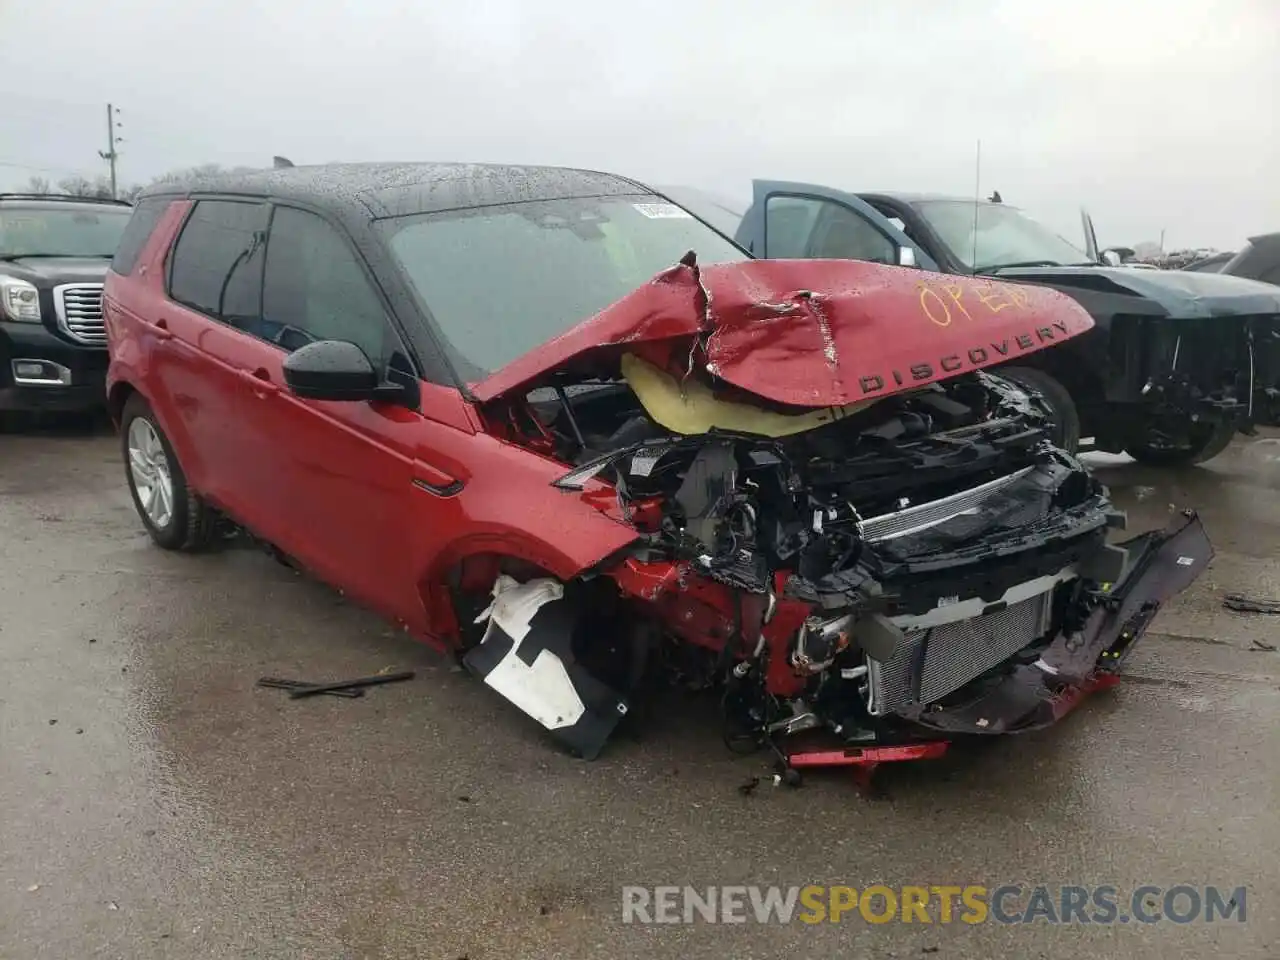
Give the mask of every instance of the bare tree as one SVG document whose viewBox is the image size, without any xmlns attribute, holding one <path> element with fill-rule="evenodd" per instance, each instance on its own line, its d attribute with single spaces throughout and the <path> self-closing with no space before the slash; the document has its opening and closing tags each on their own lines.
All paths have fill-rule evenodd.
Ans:
<svg viewBox="0 0 1280 960">
<path fill-rule="evenodd" d="M 242 173 L 254 171 L 261 168 L 245 166 L 238 166 L 227 168 L 217 163 L 208 163 L 167 172 L 153 179 L 150 185 L 160 185 L 184 183 L 189 181 L 198 180 L 227 173 Z"/>
<path fill-rule="evenodd" d="M 47 195 L 52 193 L 52 187 L 48 178 L 37 176 L 33 176 L 29 178 L 27 185 L 27 192 L 36 195 Z"/>
<path fill-rule="evenodd" d="M 58 181 L 57 186 L 60 191 L 71 196 L 91 198 L 110 198 L 112 193 L 109 178 L 101 176 L 93 180 L 81 175 L 71 175 Z"/>
</svg>

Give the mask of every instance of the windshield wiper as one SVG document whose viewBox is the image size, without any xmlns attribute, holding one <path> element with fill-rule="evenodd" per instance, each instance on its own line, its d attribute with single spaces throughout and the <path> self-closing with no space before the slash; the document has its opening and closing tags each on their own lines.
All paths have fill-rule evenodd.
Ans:
<svg viewBox="0 0 1280 960">
<path fill-rule="evenodd" d="M 1060 267 L 1065 265 L 1056 261 L 1046 260 L 1030 260 L 1024 261 L 986 265 L 974 268 L 974 273 L 997 273 L 1005 269 L 1028 267 Z"/>
</svg>

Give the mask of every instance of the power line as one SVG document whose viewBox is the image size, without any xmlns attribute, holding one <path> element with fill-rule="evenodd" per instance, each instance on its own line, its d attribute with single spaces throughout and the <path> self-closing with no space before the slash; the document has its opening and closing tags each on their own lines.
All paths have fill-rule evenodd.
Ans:
<svg viewBox="0 0 1280 960">
<path fill-rule="evenodd" d="M 67 174 L 72 175 L 84 175 L 85 171 L 55 166 L 25 164 L 16 162 L 4 161 L 0 161 L 0 167 L 13 168 L 38 172 Z"/>
</svg>

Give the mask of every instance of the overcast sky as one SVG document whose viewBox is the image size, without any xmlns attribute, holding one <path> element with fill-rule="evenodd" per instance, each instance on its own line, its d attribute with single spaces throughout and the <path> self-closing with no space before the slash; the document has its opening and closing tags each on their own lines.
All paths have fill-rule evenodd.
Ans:
<svg viewBox="0 0 1280 960">
<path fill-rule="evenodd" d="M 580 165 L 748 197 L 752 177 L 808 180 L 853 189 L 899 189 L 973 193 L 976 140 L 982 140 L 981 183 L 1077 239 L 1079 205 L 1090 208 L 1104 245 L 1156 239 L 1167 228 L 1166 246 L 1236 246 L 1249 234 L 1280 229 L 1280 8 L 1278 0 L 1047 3 L 1035 0 L 872 3 L 852 0 L 652 0 L 643 6 L 573 0 L 312 0 L 290 3 L 249 0 L 114 0 L 0 0 L 0 31 L 6 39 L 0 76 L 0 186 L 18 186 L 31 174 L 102 173 L 106 101 L 122 107 L 121 180 L 131 183 L 199 162 L 264 165 L 277 153 L 301 163 L 343 160 L 488 160 Z"/>
</svg>

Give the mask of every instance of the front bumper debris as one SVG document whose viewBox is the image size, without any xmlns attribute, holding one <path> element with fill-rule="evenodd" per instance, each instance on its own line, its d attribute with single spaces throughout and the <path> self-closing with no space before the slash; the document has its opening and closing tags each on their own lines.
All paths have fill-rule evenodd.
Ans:
<svg viewBox="0 0 1280 960">
<path fill-rule="evenodd" d="M 1100 675 L 1115 675 L 1164 602 L 1191 585 L 1213 558 L 1213 549 L 1197 514 L 1187 510 L 1161 531 L 1146 533 L 1119 545 L 1130 555 L 1126 571 L 1097 604 L 1080 631 L 1060 634 L 1035 663 L 1019 665 L 974 700 L 950 707 L 925 707 L 914 712 L 906 718 L 939 733 L 989 735 L 1037 730 L 1056 722 Z"/>
</svg>

